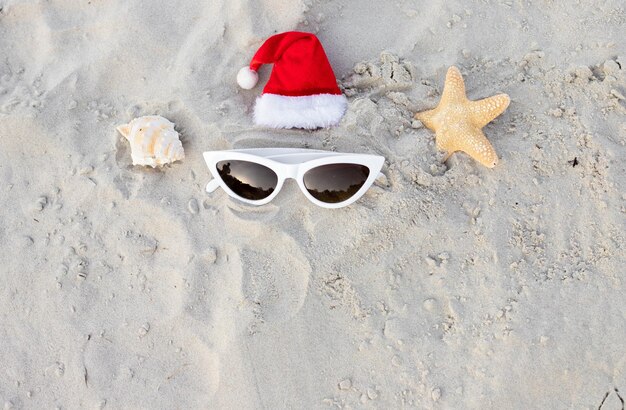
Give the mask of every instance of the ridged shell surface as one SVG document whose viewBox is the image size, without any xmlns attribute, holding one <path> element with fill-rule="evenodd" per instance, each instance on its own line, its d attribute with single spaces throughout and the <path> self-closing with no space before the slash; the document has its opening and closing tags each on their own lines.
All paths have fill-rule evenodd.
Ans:
<svg viewBox="0 0 626 410">
<path fill-rule="evenodd" d="M 135 118 L 128 124 L 117 127 L 117 130 L 131 143 L 131 153 L 133 165 L 139 165 L 156 167 L 176 161 L 184 159 L 184 151 L 178 133 L 174 128 L 174 124 L 165 118 L 160 116 L 146 116 Z"/>
</svg>

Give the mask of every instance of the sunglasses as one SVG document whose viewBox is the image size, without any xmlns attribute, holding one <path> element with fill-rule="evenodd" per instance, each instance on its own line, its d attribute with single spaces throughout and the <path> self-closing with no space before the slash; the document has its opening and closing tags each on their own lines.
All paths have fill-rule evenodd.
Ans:
<svg viewBox="0 0 626 410">
<path fill-rule="evenodd" d="M 204 158 L 214 178 L 206 185 L 206 191 L 210 193 L 221 187 L 232 197 L 249 204 L 260 205 L 268 203 L 277 195 L 287 178 L 295 179 L 305 196 L 316 205 L 326 208 L 340 208 L 353 203 L 365 193 L 379 175 L 384 161 L 383 156 L 341 153 L 317 150 L 288 148 L 261 148 L 257 149 L 229 150 L 204 152 Z"/>
</svg>

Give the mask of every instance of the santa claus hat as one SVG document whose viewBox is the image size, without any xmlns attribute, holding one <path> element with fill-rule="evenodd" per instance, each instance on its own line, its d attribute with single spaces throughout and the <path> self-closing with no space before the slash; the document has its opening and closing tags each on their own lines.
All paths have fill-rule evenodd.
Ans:
<svg viewBox="0 0 626 410">
<path fill-rule="evenodd" d="M 321 43 L 315 35 L 302 32 L 286 32 L 269 37 L 255 54 L 249 66 L 241 69 L 237 76 L 237 82 L 243 89 L 252 89 L 258 81 L 257 71 L 261 65 L 273 63 L 273 69 L 261 96 L 257 98 L 254 110 L 254 119 L 256 124 L 277 128 L 300 128 L 311 129 L 336 125 L 345 113 L 347 102 L 346 97 L 342 95 L 337 85 L 336 79 Z"/>
</svg>

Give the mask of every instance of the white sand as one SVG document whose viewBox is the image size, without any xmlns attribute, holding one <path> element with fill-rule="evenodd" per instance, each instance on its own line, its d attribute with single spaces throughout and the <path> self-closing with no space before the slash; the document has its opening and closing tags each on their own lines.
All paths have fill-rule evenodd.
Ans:
<svg viewBox="0 0 626 410">
<path fill-rule="evenodd" d="M 0 407 L 9 408 L 275 409 L 290 408 L 623 409 L 626 396 L 626 255 L 626 8 L 623 1 L 364 1 L 229 0 L 219 1 L 56 1 L 0 0 Z M 205 150 L 263 146 L 298 146 L 385 155 L 385 178 L 353 207 L 328 211 L 310 204 L 292 183 L 268 206 L 253 209 L 232 201 L 220 190 L 209 196 L 202 191 L 210 177 L 200 155 Z M 254 129 L 251 107 L 262 89 L 238 90 L 234 77 L 267 36 L 293 28 L 317 33 L 350 100 L 349 111 L 338 128 L 311 132 Z M 437 105 L 447 67 L 459 65 L 472 100 L 507 91 L 513 99 L 508 111 L 484 129 L 502 159 L 491 171 L 459 153 L 443 165 L 430 130 L 410 126 L 413 112 Z M 144 114 L 161 114 L 176 123 L 182 137 L 187 159 L 159 171 L 131 166 L 129 146 L 114 127 Z M 269 68 L 262 69 L 261 84 L 267 79 Z"/>
</svg>

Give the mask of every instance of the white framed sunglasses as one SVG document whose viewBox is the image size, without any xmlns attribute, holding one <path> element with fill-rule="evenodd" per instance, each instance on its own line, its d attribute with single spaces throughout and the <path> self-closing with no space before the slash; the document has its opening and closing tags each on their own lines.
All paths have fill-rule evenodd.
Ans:
<svg viewBox="0 0 626 410">
<path fill-rule="evenodd" d="M 255 149 L 227 150 L 204 152 L 203 156 L 214 179 L 207 184 L 206 191 L 210 193 L 221 187 L 231 197 L 252 205 L 262 205 L 268 203 L 278 194 L 286 179 L 294 179 L 306 197 L 316 205 L 326 208 L 339 208 L 352 204 L 364 194 L 378 177 L 384 161 L 384 157 L 375 155 L 344 153 L 320 150 L 289 148 L 259 148 Z"/>
</svg>

